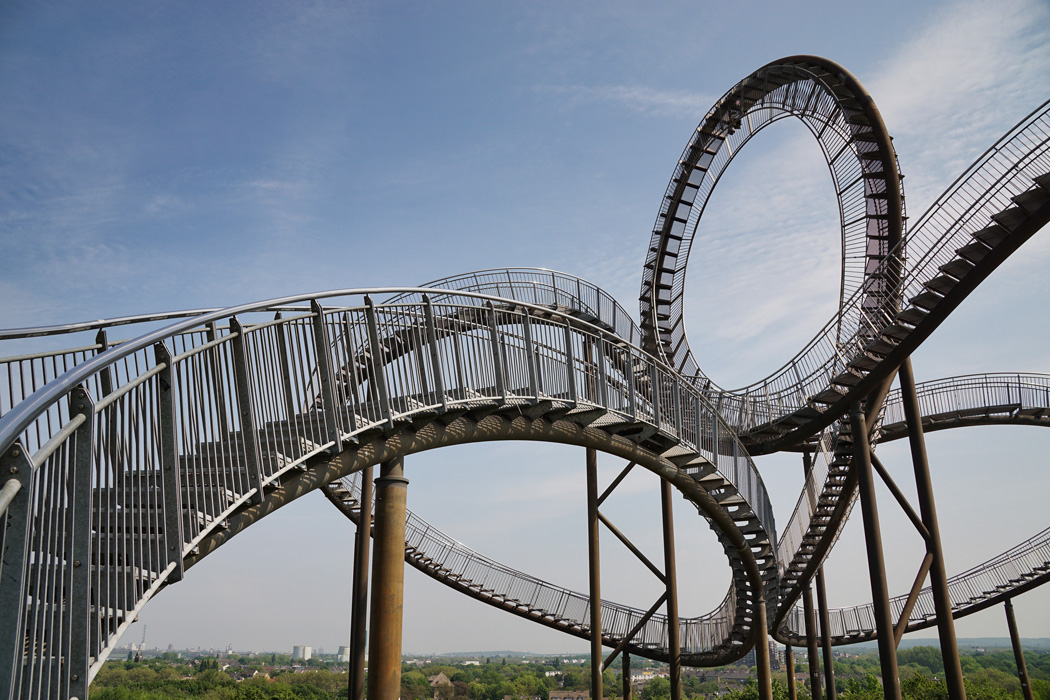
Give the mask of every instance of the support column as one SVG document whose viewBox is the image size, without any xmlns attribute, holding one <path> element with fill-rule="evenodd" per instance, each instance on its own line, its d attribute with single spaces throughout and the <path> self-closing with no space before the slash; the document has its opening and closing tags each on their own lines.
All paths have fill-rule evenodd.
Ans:
<svg viewBox="0 0 1050 700">
<path fill-rule="evenodd" d="M 667 610 L 669 665 L 670 695 L 671 700 L 682 700 L 681 678 L 681 659 L 676 568 L 673 519 L 672 486 L 668 481 L 661 479 L 661 502 L 667 599 Z"/>
<path fill-rule="evenodd" d="M 363 470 L 361 479 L 360 516 L 355 539 L 353 585 L 352 589 L 351 614 L 350 660 L 348 667 L 348 700 L 364 700 L 365 664 L 367 641 L 367 619 L 368 603 L 369 563 L 372 517 L 371 507 L 373 498 L 373 467 L 370 465 Z"/>
<path fill-rule="evenodd" d="M 621 671 L 622 681 L 622 692 L 623 700 L 632 700 L 631 668 L 630 663 L 630 654 L 624 650 L 622 657 L 622 667 Z"/>
<path fill-rule="evenodd" d="M 816 581 L 818 610 L 820 619 L 821 641 L 824 667 L 825 687 L 825 693 L 828 700 L 837 700 L 837 689 L 835 683 L 828 608 L 825 583 L 823 573 L 823 566 L 817 572 Z"/>
<path fill-rule="evenodd" d="M 921 416 L 909 357 L 901 364 L 898 373 L 905 418 L 908 426 L 908 436 L 915 476 L 921 519 L 928 532 L 926 540 L 927 551 L 932 557 L 930 572 L 930 585 L 935 608 L 940 645 L 948 694 L 952 700 L 965 700 L 966 696 L 956 638 L 946 572 L 943 557 L 933 490 L 925 446 Z"/>
<path fill-rule="evenodd" d="M 816 621 L 813 603 L 812 586 L 807 586 L 803 592 L 803 602 L 807 642 L 808 670 L 809 674 L 811 695 L 813 700 L 823 700 L 819 663 L 819 655 L 816 634 Z"/>
<path fill-rule="evenodd" d="M 807 643 L 808 670 L 809 674 L 812 700 L 823 700 L 818 655 L 818 645 L 816 635 L 816 617 L 814 613 L 812 583 L 803 590 L 803 603 Z M 803 459 L 805 486 L 811 512 L 815 505 L 815 497 L 813 485 L 810 481 L 810 474 L 812 470 L 812 458 L 809 449 L 803 449 Z"/>
<path fill-rule="evenodd" d="M 1020 682 L 1023 695 L 1025 700 L 1033 700 L 1033 696 L 1016 622 L 1011 598 L 1007 598 L 1005 602 L 1005 606 L 1007 621 Z"/>
<path fill-rule="evenodd" d="M 893 622 L 890 609 L 875 491 L 870 456 L 869 440 L 863 410 L 859 401 L 854 401 L 850 413 L 854 453 L 853 468 L 857 471 L 859 498 L 861 505 L 874 614 L 880 657 L 884 697 L 888 700 L 901 700 L 901 694 Z"/>
<path fill-rule="evenodd" d="M 404 477 L 402 457 L 380 464 L 380 477 L 376 480 L 375 547 L 373 555 L 372 598 L 370 612 L 368 695 L 369 700 L 396 700 L 400 697 L 405 542 L 406 509 L 408 480 Z"/>
<path fill-rule="evenodd" d="M 785 663 L 787 674 L 787 678 L 788 700 L 797 700 L 797 692 L 795 674 L 795 669 L 793 651 L 790 644 L 785 647 Z"/>
<path fill-rule="evenodd" d="M 773 700 L 771 678 L 771 662 L 769 652 L 767 612 L 765 600 L 763 596 L 764 591 L 760 588 L 755 623 L 755 651 L 758 680 L 759 699 L 764 700 Z"/>
<path fill-rule="evenodd" d="M 591 649 L 591 700 L 601 700 L 603 696 L 602 676 L 603 666 L 600 584 L 599 529 L 597 477 L 597 451 L 592 448 L 586 448 L 587 483 L 588 541 L 589 563 L 589 586 Z"/>
</svg>

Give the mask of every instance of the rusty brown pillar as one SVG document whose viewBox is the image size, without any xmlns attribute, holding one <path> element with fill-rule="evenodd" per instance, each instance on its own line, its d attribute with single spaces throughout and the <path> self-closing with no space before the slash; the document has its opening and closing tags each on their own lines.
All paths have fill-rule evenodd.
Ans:
<svg viewBox="0 0 1050 700">
<path fill-rule="evenodd" d="M 350 658 L 348 668 L 348 680 L 349 700 L 364 700 L 365 664 L 367 641 L 367 631 L 369 563 L 372 519 L 373 477 L 373 468 L 371 464 L 362 471 L 360 516 L 355 539 L 351 616 Z"/>
<path fill-rule="evenodd" d="M 771 662 L 769 650 L 767 610 L 763 591 L 760 587 L 755 624 L 755 650 L 758 679 L 759 700 L 773 700 L 771 672 Z"/>
<path fill-rule="evenodd" d="M 861 507 L 871 590 L 878 643 L 884 696 L 886 700 L 901 700 L 901 693 L 894 632 L 894 623 L 891 614 L 874 480 L 871 463 L 869 438 L 864 412 L 858 400 L 851 405 L 850 416 L 854 450 L 853 469 L 857 472 L 859 500 Z"/>
<path fill-rule="evenodd" d="M 813 700 L 823 700 L 823 696 L 819 662 L 819 657 L 816 627 L 816 619 L 813 602 L 812 585 L 807 585 L 803 592 L 803 603 L 807 643 L 808 670 L 809 674 L 811 696 Z"/>
<path fill-rule="evenodd" d="M 789 643 L 785 648 L 785 663 L 787 674 L 787 678 L 788 700 L 797 700 L 797 694 L 794 659 L 792 647 Z"/>
<path fill-rule="evenodd" d="M 1010 636 L 1019 678 L 1021 685 L 1024 700 L 1033 700 L 1033 694 L 1031 688 L 1015 617 L 1011 598 L 1007 598 L 1005 602 L 1005 609 Z"/>
<path fill-rule="evenodd" d="M 622 690 L 623 700 L 632 700 L 631 668 L 630 663 L 630 654 L 624 650 L 622 657 L 622 667 L 621 671 L 622 679 Z"/>
<path fill-rule="evenodd" d="M 401 671 L 405 538 L 408 480 L 404 477 L 402 457 L 381 464 L 379 477 L 376 482 L 372 594 L 370 621 L 368 672 L 368 700 L 398 700 L 401 692 Z"/>
<path fill-rule="evenodd" d="M 820 674 L 816 618 L 813 602 L 813 583 L 808 583 L 803 591 L 803 605 L 807 646 L 808 668 L 811 696 L 813 700 L 823 700 L 823 694 Z M 809 449 L 803 449 L 803 461 L 806 493 L 811 510 L 814 506 L 816 498 L 814 492 L 814 486 L 810 481 L 810 474 L 812 470 L 812 458 Z"/>
<path fill-rule="evenodd" d="M 908 428 L 908 435 L 922 523 L 926 528 L 929 535 L 926 541 L 927 552 L 933 557 L 930 572 L 930 585 L 936 613 L 937 625 L 945 678 L 949 696 L 953 700 L 965 700 L 966 695 L 956 638 L 950 593 L 948 587 L 932 483 L 925 445 L 921 416 L 910 358 L 901 363 L 898 373 L 903 408 Z"/>
<path fill-rule="evenodd" d="M 602 674 L 603 666 L 600 583 L 599 528 L 597 479 L 597 451 L 592 448 L 586 448 L 588 532 L 589 574 L 590 631 L 591 635 L 591 699 L 601 700 L 603 696 Z"/>
<path fill-rule="evenodd" d="M 673 520 L 672 486 L 668 481 L 661 479 L 661 503 L 666 583 L 670 695 L 671 700 L 682 700 L 681 676 L 681 659 L 676 567 Z"/>
<path fill-rule="evenodd" d="M 835 682 L 829 618 L 829 611 L 826 594 L 826 590 L 822 566 L 817 572 L 816 581 L 818 612 L 820 621 L 821 641 L 824 668 L 825 686 L 825 695 L 828 700 L 837 700 L 837 690 Z"/>
</svg>

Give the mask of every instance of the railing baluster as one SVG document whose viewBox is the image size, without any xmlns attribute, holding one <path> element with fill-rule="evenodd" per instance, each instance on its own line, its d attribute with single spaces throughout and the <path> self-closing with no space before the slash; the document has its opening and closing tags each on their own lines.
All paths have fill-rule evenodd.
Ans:
<svg viewBox="0 0 1050 700">
<path fill-rule="evenodd" d="M 442 366 L 437 339 L 432 305 L 428 295 L 423 294 L 423 298 L 426 332 L 434 378 L 434 386 L 435 400 L 440 402 L 443 411 L 447 409 L 447 400 L 444 385 Z"/>
<path fill-rule="evenodd" d="M 505 383 L 504 368 L 500 342 L 496 319 L 496 313 L 491 301 L 486 301 L 486 307 L 488 311 L 489 328 L 490 332 L 496 393 L 501 401 L 506 401 L 507 396 Z"/>
<path fill-rule="evenodd" d="M 312 326 L 320 385 L 321 408 L 324 414 L 325 423 L 329 438 L 334 444 L 332 451 L 336 453 L 342 452 L 342 442 L 337 413 L 337 405 L 332 377 L 333 373 L 327 328 L 324 317 L 324 310 L 316 300 L 311 300 Z"/>
<path fill-rule="evenodd" d="M 391 428 L 393 427 L 393 419 L 389 397 L 386 384 L 385 371 L 385 364 L 382 360 L 382 348 L 380 344 L 374 303 L 370 297 L 366 295 L 365 300 L 366 320 L 368 328 L 371 361 L 372 367 L 372 378 L 377 394 L 375 398 L 379 401 L 379 408 L 383 417 Z"/>
<path fill-rule="evenodd" d="M 5 585 L 0 586 L 0 658 L 6 661 L 0 665 L 0 698 L 14 698 L 21 670 L 25 637 L 23 615 L 27 601 L 25 589 L 25 575 L 29 560 L 28 545 L 31 510 L 30 504 L 33 467 L 20 440 L 16 440 L 0 458 L 0 475 L 5 479 L 2 492 L 10 498 L 6 511 L 0 514 L 0 557 L 0 574 Z"/>
<path fill-rule="evenodd" d="M 235 388 L 240 429 L 240 443 L 242 447 L 249 484 L 255 491 L 254 502 L 261 503 L 265 499 L 263 478 L 261 468 L 261 449 L 259 433 L 255 421 L 254 403 L 251 388 L 244 328 L 236 317 L 230 317 L 230 328 L 232 340 Z"/>
<path fill-rule="evenodd" d="M 70 643 L 68 664 L 69 682 L 69 696 L 73 698 L 86 698 L 91 654 L 90 647 L 92 636 L 90 628 L 95 621 L 91 613 L 90 578 L 91 574 L 92 502 L 92 458 L 94 451 L 94 404 L 84 387 L 80 385 L 69 394 L 69 416 L 83 415 L 86 419 L 75 432 L 75 449 L 72 462 L 71 492 L 72 515 L 71 588 L 66 615 L 70 631 Z"/>
<path fill-rule="evenodd" d="M 290 373 L 290 365 L 285 324 L 281 322 L 274 327 L 278 346 L 278 354 L 280 365 L 279 370 L 287 420 L 292 421 L 299 412 L 294 402 Z M 274 320 L 282 320 L 282 313 L 278 311 L 274 315 Z"/>
<path fill-rule="evenodd" d="M 158 376 L 158 409 L 164 514 L 164 542 L 167 564 L 175 563 L 176 567 L 167 579 L 172 582 L 182 580 L 184 573 L 182 549 L 184 543 L 181 480 L 175 423 L 176 405 L 174 370 L 172 366 L 172 356 L 164 342 L 153 345 L 155 365 L 164 365 Z"/>
<path fill-rule="evenodd" d="M 530 316 L 528 310 L 523 310 L 523 326 L 525 346 L 525 353 L 529 379 L 530 400 L 533 404 L 538 402 L 541 389 L 536 363 L 535 350 L 531 329 Z"/>
<path fill-rule="evenodd" d="M 564 328 L 566 356 L 567 386 L 571 403 L 575 406 L 578 400 L 577 393 L 574 358 L 573 347 L 573 338 L 571 326 L 566 322 Z"/>
</svg>

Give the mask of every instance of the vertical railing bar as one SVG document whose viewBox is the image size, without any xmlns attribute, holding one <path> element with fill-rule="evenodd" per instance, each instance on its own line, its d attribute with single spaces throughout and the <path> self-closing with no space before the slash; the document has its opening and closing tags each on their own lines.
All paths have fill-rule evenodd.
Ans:
<svg viewBox="0 0 1050 700">
<path fill-rule="evenodd" d="M 245 331 L 239 320 L 235 316 L 230 318 L 230 328 L 232 340 L 235 387 L 241 437 L 241 442 L 249 486 L 256 491 L 253 502 L 261 503 L 265 500 L 264 485 L 261 468 L 261 448 L 258 431 L 255 422 L 255 414 L 249 374 L 247 351 L 245 341 Z M 231 434 L 231 444 L 235 441 Z"/>
<path fill-rule="evenodd" d="M 176 409 L 174 387 L 174 369 L 171 362 L 172 356 L 166 345 L 162 342 L 153 345 L 155 364 L 164 366 L 158 376 L 158 419 L 160 430 L 160 454 L 161 460 L 164 533 L 166 564 L 175 563 L 176 567 L 169 576 L 169 581 L 182 580 L 184 573 L 182 550 L 183 543 L 182 496 L 180 486 L 178 452 L 174 419 Z"/>
<path fill-rule="evenodd" d="M 571 327 L 567 321 L 564 327 L 566 354 L 567 380 L 567 385 L 569 394 L 569 398 L 574 407 L 578 404 L 578 399 L 575 372 L 573 346 L 573 336 Z"/>
<path fill-rule="evenodd" d="M 214 347 L 207 350 L 208 364 L 211 377 L 215 403 L 219 424 L 219 429 L 224 432 L 228 432 L 231 428 L 228 418 L 227 409 L 219 363 L 217 358 L 218 348 Z M 210 321 L 206 327 L 206 339 L 209 343 L 217 339 L 217 326 L 215 321 Z"/>
<path fill-rule="evenodd" d="M 0 666 L 0 698 L 15 698 L 21 669 L 25 639 L 23 623 L 23 611 L 26 604 L 25 583 L 28 560 L 33 467 L 20 440 L 16 440 L 0 458 L 0 472 L 5 478 L 5 485 L 15 482 L 19 485 L 0 523 L 4 529 L 0 535 L 1 550 L 0 571 L 5 583 L 0 588 L 0 658 L 5 660 Z"/>
<path fill-rule="evenodd" d="M 279 370 L 285 406 L 286 415 L 289 422 L 293 421 L 298 412 L 293 395 L 290 372 L 290 365 L 285 323 L 279 323 L 274 326 L 277 342 L 278 355 L 280 364 Z M 283 320 L 281 312 L 277 310 L 273 320 Z"/>
<path fill-rule="evenodd" d="M 73 474 L 69 481 L 72 489 L 69 499 L 72 505 L 71 580 L 70 602 L 65 611 L 70 629 L 70 638 L 66 671 L 68 675 L 70 697 L 86 698 L 90 663 L 90 614 L 92 510 L 91 473 L 94 444 L 94 404 L 84 387 L 80 386 L 69 393 L 69 416 L 83 415 L 86 419 L 75 432 L 75 449 L 72 460 Z"/>
<path fill-rule="evenodd" d="M 534 404 L 538 402 L 539 398 L 539 392 L 541 391 L 536 364 L 535 347 L 533 340 L 531 328 L 530 315 L 527 309 L 522 311 L 523 317 L 523 327 L 525 346 L 525 356 L 529 378 L 530 402 Z"/>
<path fill-rule="evenodd" d="M 629 411 L 632 419 L 637 419 L 637 394 L 635 384 L 634 361 L 633 353 L 628 349 L 624 352 L 625 358 L 625 365 L 628 387 L 628 401 Z"/>
<path fill-rule="evenodd" d="M 428 295 L 424 294 L 422 298 L 423 300 L 426 331 L 434 377 L 434 385 L 435 399 L 440 402 L 443 412 L 447 410 L 447 398 L 445 390 L 441 359 L 438 346 L 432 304 Z"/>
<path fill-rule="evenodd" d="M 496 320 L 496 313 L 491 301 L 486 301 L 485 304 L 488 311 L 488 316 L 493 362 L 494 374 L 497 394 L 501 401 L 505 402 L 507 398 L 504 371 L 503 360 L 499 335 Z"/>
<path fill-rule="evenodd" d="M 651 400 L 652 404 L 653 422 L 657 429 L 661 429 L 661 404 L 659 376 L 657 366 L 654 362 L 650 367 Z"/>
<path fill-rule="evenodd" d="M 599 335 L 594 337 L 595 356 L 594 360 L 597 365 L 598 371 L 598 398 L 602 406 L 607 409 L 611 409 L 612 407 L 609 396 L 609 384 L 606 364 L 605 341 L 603 336 Z"/>
<path fill-rule="evenodd" d="M 319 377 L 322 408 L 329 439 L 334 442 L 333 452 L 338 453 L 342 451 L 342 439 L 338 424 L 337 409 L 332 376 L 331 355 L 328 349 L 329 343 L 324 311 L 315 298 L 311 303 L 311 310 L 313 314 L 311 319 Z"/>
<path fill-rule="evenodd" d="M 385 377 L 385 365 L 382 361 L 382 354 L 379 339 L 374 304 L 370 296 L 365 295 L 366 320 L 368 328 L 371 361 L 373 374 L 372 379 L 378 394 L 375 398 L 379 401 L 379 407 L 383 417 L 392 429 L 393 421 Z"/>
</svg>

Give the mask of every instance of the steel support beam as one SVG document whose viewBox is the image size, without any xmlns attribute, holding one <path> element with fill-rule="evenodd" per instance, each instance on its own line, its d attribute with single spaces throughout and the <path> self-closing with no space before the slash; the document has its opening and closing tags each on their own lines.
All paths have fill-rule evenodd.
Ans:
<svg viewBox="0 0 1050 700">
<path fill-rule="evenodd" d="M 817 601 L 820 621 L 821 641 L 825 683 L 825 694 L 828 700 L 837 700 L 837 693 L 834 672 L 828 607 L 825 582 L 823 571 L 823 565 L 816 574 Z"/>
<path fill-rule="evenodd" d="M 671 700 L 682 700 L 681 675 L 681 658 L 675 547 L 673 517 L 672 486 L 668 481 L 661 479 L 661 502 L 665 571 L 665 579 L 667 595 L 668 660 L 669 664 L 670 696 Z"/>
<path fill-rule="evenodd" d="M 396 700 L 400 697 L 405 543 L 408 480 L 404 476 L 402 457 L 380 464 L 380 477 L 376 480 L 375 545 L 373 555 L 373 571 L 369 630 L 373 631 L 369 637 L 368 694 L 369 700 Z"/>
<path fill-rule="evenodd" d="M 603 699 L 602 673 L 603 669 L 601 611 L 600 584 L 599 527 L 597 478 L 597 451 L 593 448 L 586 448 L 586 462 L 589 574 L 590 636 L 591 666 L 591 698 L 597 700 Z"/>
<path fill-rule="evenodd" d="M 632 700 L 631 667 L 630 653 L 624 652 L 622 656 L 621 678 L 622 682 L 622 696 L 623 700 Z"/>
<path fill-rule="evenodd" d="M 16 440 L 0 458 L 0 475 L 4 479 L 0 493 L 7 508 L 0 512 L 0 571 L 4 585 L 0 585 L 0 698 L 6 699 L 15 697 L 23 667 L 25 638 L 23 612 L 26 602 L 26 573 L 28 561 L 28 545 L 32 508 L 30 493 L 34 468 L 21 442 Z"/>
<path fill-rule="evenodd" d="M 803 594 L 803 604 L 807 643 L 808 672 L 810 681 L 810 692 L 813 700 L 823 700 L 822 685 L 819 664 L 819 655 L 816 628 L 816 619 L 813 602 L 812 585 L 805 587 Z"/>
<path fill-rule="evenodd" d="M 823 695 L 819 668 L 816 620 L 813 602 L 813 588 L 811 583 L 803 590 L 803 604 L 807 645 L 808 669 L 810 681 L 810 691 L 813 700 L 823 700 Z M 804 449 L 802 454 L 807 495 L 809 506 L 811 510 L 815 507 L 816 498 L 810 476 L 812 468 L 812 458 L 809 449 Z"/>
<path fill-rule="evenodd" d="M 785 663 L 787 675 L 787 680 L 788 700 L 797 700 L 797 692 L 795 674 L 794 655 L 790 644 L 785 647 Z"/>
<path fill-rule="evenodd" d="M 1005 602 L 1005 611 L 1014 655 L 1022 691 L 1025 700 L 1033 700 L 1033 696 L 1016 622 L 1011 598 L 1007 598 Z"/>
<path fill-rule="evenodd" d="M 773 700 L 771 673 L 771 662 L 769 653 L 768 626 L 767 610 L 762 588 L 758 588 L 758 601 L 755 622 L 755 650 L 758 681 L 759 700 Z"/>
<path fill-rule="evenodd" d="M 68 697 L 73 698 L 87 698 L 92 636 L 91 626 L 98 623 L 92 619 L 90 593 L 92 521 L 91 485 L 92 481 L 91 467 L 94 450 L 94 404 L 84 387 L 80 385 L 69 394 L 69 413 L 71 417 L 81 413 L 86 419 L 76 431 L 72 464 L 73 472 L 68 481 L 70 492 L 66 495 L 72 506 L 72 553 L 70 584 L 66 613 L 70 632 L 68 656 L 66 660 L 68 674 Z"/>
<path fill-rule="evenodd" d="M 365 685 L 365 663 L 367 644 L 367 627 L 369 568 L 369 561 L 371 537 L 373 489 L 373 466 L 368 466 L 362 471 L 361 504 L 359 521 L 355 537 L 353 583 L 352 588 L 351 617 L 350 659 L 348 667 L 348 682 L 349 700 L 363 700 Z"/>
<path fill-rule="evenodd" d="M 899 673 L 894 638 L 894 628 L 890 608 L 873 474 L 871 465 L 869 439 L 863 410 L 858 400 L 851 405 L 850 416 L 853 439 L 854 459 L 853 465 L 858 477 L 858 489 L 861 506 L 874 613 L 880 658 L 884 697 L 888 700 L 901 700 Z"/>
<path fill-rule="evenodd" d="M 910 358 L 906 358 L 900 367 L 898 375 L 905 418 L 908 426 L 908 436 L 915 475 L 920 514 L 924 525 L 929 535 L 926 539 L 927 552 L 932 555 L 930 570 L 930 583 L 937 619 L 937 625 L 946 683 L 949 696 L 952 700 L 965 700 L 966 696 L 956 639 L 950 594 L 948 588 L 932 484 L 925 446 L 920 409 L 918 403 Z"/>
</svg>

